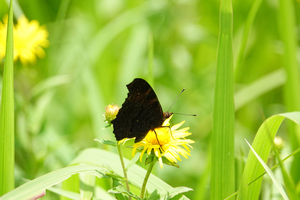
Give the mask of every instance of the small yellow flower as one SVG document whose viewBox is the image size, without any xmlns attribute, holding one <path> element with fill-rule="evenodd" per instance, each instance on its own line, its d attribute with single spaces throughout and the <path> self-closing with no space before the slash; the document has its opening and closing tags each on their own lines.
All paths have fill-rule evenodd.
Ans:
<svg viewBox="0 0 300 200">
<path fill-rule="evenodd" d="M 7 15 L 3 17 L 3 22 L 4 22 L 3 24 L 0 20 L 0 59 L 3 59 L 5 56 L 6 46 L 6 42 L 7 26 L 8 17 Z"/>
<path fill-rule="evenodd" d="M 134 155 L 138 147 L 142 147 L 143 149 L 140 156 L 140 162 L 145 152 L 149 155 L 153 152 L 158 159 L 161 168 L 163 168 L 163 162 L 162 157 L 166 158 L 173 163 L 177 163 L 177 160 L 181 161 L 180 155 L 186 158 L 190 155 L 190 151 L 189 147 L 191 148 L 193 147 L 189 145 L 195 141 L 188 139 L 184 138 L 192 134 L 186 130 L 190 129 L 188 127 L 178 130 L 177 130 L 185 121 L 170 127 L 170 122 L 169 122 L 172 116 L 165 120 L 161 127 L 156 128 L 154 131 L 152 130 L 149 131 L 146 136 L 143 140 L 133 145 L 133 150 L 132 154 Z M 128 138 L 126 138 L 122 140 L 119 142 L 121 143 L 127 142 Z"/>
<path fill-rule="evenodd" d="M 49 42 L 47 38 L 48 37 L 48 33 L 45 26 L 40 26 L 38 21 L 36 20 L 29 21 L 25 16 L 21 16 L 18 20 L 18 23 L 14 27 L 13 33 L 14 35 L 14 60 L 20 59 L 23 64 L 34 63 L 36 62 L 38 56 L 41 58 L 45 56 L 45 52 L 43 48 L 49 47 Z M 6 42 L 6 35 L 7 19 L 6 15 L 3 20 L 3 25 L 0 21 L 0 59 L 4 58 L 5 54 Z"/>
</svg>

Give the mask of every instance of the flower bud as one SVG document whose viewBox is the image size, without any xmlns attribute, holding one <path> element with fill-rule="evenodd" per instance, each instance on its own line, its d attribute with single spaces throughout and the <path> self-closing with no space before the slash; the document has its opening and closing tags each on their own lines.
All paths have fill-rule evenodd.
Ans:
<svg viewBox="0 0 300 200">
<path fill-rule="evenodd" d="M 104 120 L 104 121 L 110 125 L 111 125 L 111 121 L 115 119 L 117 115 L 120 108 L 118 105 L 115 105 L 111 104 L 105 107 Z"/>
</svg>

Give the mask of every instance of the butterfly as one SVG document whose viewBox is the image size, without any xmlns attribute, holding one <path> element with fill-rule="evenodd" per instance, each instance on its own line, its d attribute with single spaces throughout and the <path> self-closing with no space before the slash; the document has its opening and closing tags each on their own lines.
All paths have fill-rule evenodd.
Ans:
<svg viewBox="0 0 300 200">
<path fill-rule="evenodd" d="M 135 143 L 143 140 L 149 131 L 162 126 L 163 122 L 173 114 L 169 112 L 163 112 L 161 105 L 152 87 L 145 80 L 140 78 L 137 78 L 127 85 L 126 85 L 129 91 L 128 95 L 118 113 L 115 119 L 110 122 L 113 124 L 113 131 L 117 140 L 121 140 L 125 138 L 135 138 Z"/>
</svg>

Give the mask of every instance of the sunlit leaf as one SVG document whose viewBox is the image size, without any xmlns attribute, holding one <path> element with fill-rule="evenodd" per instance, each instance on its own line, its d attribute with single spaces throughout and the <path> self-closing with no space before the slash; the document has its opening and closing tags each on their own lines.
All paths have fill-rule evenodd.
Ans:
<svg viewBox="0 0 300 200">
<path fill-rule="evenodd" d="M 267 165 L 260 157 L 251 146 L 247 141 L 246 141 L 249 146 L 256 157 L 267 172 L 271 178 L 274 184 L 280 193 L 282 197 L 286 200 L 288 200 L 289 199 L 286 193 L 285 192 L 284 188 L 283 188 L 281 183 L 280 182 L 276 177 L 275 175 Z"/>
<path fill-rule="evenodd" d="M 264 162 L 267 162 L 273 142 L 275 136 L 283 120 L 287 118 L 293 121 L 299 125 L 300 123 L 300 112 L 293 112 L 289 113 L 285 113 L 272 116 L 266 119 L 259 129 L 252 144 L 253 149 L 254 149 Z M 258 177 L 264 172 L 264 169 L 259 162 L 253 152 L 249 152 L 243 175 L 241 182 L 240 190 L 238 194 L 238 199 L 244 199 L 242 200 L 253 199 L 257 199 L 259 195 L 261 188 L 262 178 L 256 179 Z"/>
<path fill-rule="evenodd" d="M 4 64 L 3 75 L 3 80 L 1 100 L 0 117 L 0 142 L 1 140 L 0 149 L 0 196 L 13 189 L 14 187 L 14 172 L 15 152 L 14 123 L 14 75 L 13 52 L 13 11 L 12 0 L 10 1 L 7 30 L 6 47 L 6 51 Z"/>
</svg>

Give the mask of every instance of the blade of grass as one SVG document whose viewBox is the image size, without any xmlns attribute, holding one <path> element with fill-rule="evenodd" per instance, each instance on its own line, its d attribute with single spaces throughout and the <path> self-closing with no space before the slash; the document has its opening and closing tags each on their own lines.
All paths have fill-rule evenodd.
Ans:
<svg viewBox="0 0 300 200">
<path fill-rule="evenodd" d="M 288 112 L 293 111 L 300 111 L 300 73 L 298 64 L 297 59 L 297 44 L 296 29 L 295 9 L 292 0 L 280 0 L 279 10 L 280 18 L 279 16 L 280 24 L 279 22 L 282 40 L 285 46 L 283 58 L 283 63 L 286 73 L 286 84 L 284 90 L 284 95 L 285 103 Z M 291 143 L 292 149 L 294 150 L 300 146 L 300 142 L 298 137 L 299 131 L 295 125 L 289 122 L 288 127 L 290 133 L 296 133 L 289 135 Z M 291 173 L 293 178 L 296 183 L 300 180 L 299 167 L 300 169 L 300 154 L 296 155 L 292 164 Z"/>
<path fill-rule="evenodd" d="M 257 180 L 246 188 L 243 186 L 245 186 L 252 181 L 257 177 L 265 171 L 252 152 L 249 152 L 242 178 L 241 183 L 240 193 L 238 195 L 238 199 L 258 199 L 259 194 L 261 188 L 262 178 Z M 270 138 L 273 140 L 277 131 L 281 124 L 284 118 L 283 116 L 273 116 L 264 121 L 264 122 L 259 129 L 252 144 L 252 146 L 262 159 L 263 159 L 265 163 L 269 155 L 272 143 L 270 142 Z M 269 130 L 269 134 L 268 131 L 266 131 Z"/>
<path fill-rule="evenodd" d="M 66 190 L 56 187 L 52 187 L 47 190 L 60 195 L 60 199 L 58 200 L 79 200 L 80 198 L 80 194 L 78 193 L 74 193 L 76 192 Z"/>
<path fill-rule="evenodd" d="M 142 23 L 141 24 L 132 28 L 132 31 L 130 37 L 126 43 L 126 44 L 124 52 L 121 57 L 119 66 L 119 70 L 117 73 L 117 79 L 119 84 L 117 88 L 119 90 L 115 91 L 115 94 L 122 94 L 124 83 L 126 83 L 131 79 L 135 78 L 140 72 L 141 67 L 144 63 L 144 59 L 141 59 L 146 52 L 147 50 L 147 45 L 148 29 L 146 25 L 147 24 Z"/>
<path fill-rule="evenodd" d="M 207 185 L 208 185 L 210 180 L 211 162 L 209 161 L 208 160 L 205 167 L 205 171 L 203 173 L 202 177 L 199 181 L 198 184 L 199 185 L 195 187 L 195 191 L 194 194 L 193 199 L 202 200 L 208 199 L 209 193 L 207 190 Z"/>
<path fill-rule="evenodd" d="M 86 173 L 81 173 L 80 175 L 79 173 L 80 181 L 80 199 L 90 199 L 94 196 L 94 192 L 95 188 L 96 177 L 90 174 Z"/>
<path fill-rule="evenodd" d="M 42 81 L 32 88 L 31 93 L 32 98 L 36 98 L 37 96 L 42 94 L 46 92 L 47 91 L 59 86 L 70 83 L 71 80 L 69 75 L 55 75 L 57 76 L 53 76 Z"/>
<path fill-rule="evenodd" d="M 289 197 L 289 199 L 294 200 L 298 200 L 299 198 L 297 194 L 295 185 L 292 178 L 285 168 L 285 166 L 283 164 L 283 160 L 280 159 L 279 150 L 278 151 L 276 144 L 275 146 L 273 141 L 274 151 L 275 155 L 278 161 L 278 164 L 280 167 L 284 181 L 285 186 L 287 191 L 287 193 Z"/>
<path fill-rule="evenodd" d="M 255 0 L 252 6 L 246 21 L 242 37 L 238 52 L 238 55 L 235 64 L 235 77 L 237 81 L 240 76 L 242 62 L 244 57 L 244 54 L 248 39 L 251 29 L 251 27 L 252 25 L 258 10 L 261 4 L 262 0 Z"/>
<path fill-rule="evenodd" d="M 76 194 L 77 194 L 79 200 L 79 176 L 80 175 L 76 174 L 74 175 L 73 175 L 69 178 L 66 180 L 62 182 L 62 189 L 63 189 L 71 193 L 72 192 Z M 62 196 L 61 195 L 60 200 L 68 200 L 70 199 L 64 196 Z M 52 188 L 53 190 L 50 189 L 50 191 L 56 190 L 54 189 L 56 188 Z"/>
<path fill-rule="evenodd" d="M 7 35 L 5 60 L 4 64 L 2 96 L 1 102 L 0 117 L 0 170 L 0 196 L 8 192 L 14 188 L 14 126 L 14 104 L 13 81 L 13 11 L 12 2 L 11 0 L 8 18 Z"/>
<path fill-rule="evenodd" d="M 231 0 L 221 0 L 220 5 L 220 28 L 218 49 L 216 82 L 215 91 L 213 124 L 212 145 L 211 163 L 212 168 L 211 175 L 211 199 L 223 199 L 233 192 L 235 187 L 234 158 L 234 82 L 233 61 L 232 38 L 232 28 L 233 24 L 232 17 L 232 7 Z"/>
<path fill-rule="evenodd" d="M 286 161 L 287 160 L 292 157 L 299 152 L 300 152 L 300 147 L 287 156 L 282 160 L 280 160 L 280 163 L 282 163 Z M 264 176 L 267 173 L 265 172 L 255 178 L 254 180 L 249 183 L 248 184 L 246 187 L 250 185 L 256 181 L 257 180 Z M 239 193 L 240 190 L 237 191 L 226 198 L 223 200 L 227 200 L 230 199 Z M 293 194 L 291 195 L 294 195 L 295 192 L 297 196 L 297 186 L 295 190 L 295 187 L 292 188 L 294 188 L 292 192 Z M 281 164 L 276 164 L 270 169 L 273 170 L 279 166 Z M 287 183 L 290 184 L 292 186 L 294 186 L 293 183 Z M 292 199 L 299 199 L 297 198 L 289 198 Z M 288 187 L 287 189 L 289 189 Z M 283 175 L 284 177 L 284 174 Z"/>
<path fill-rule="evenodd" d="M 154 13 L 155 12 L 151 12 L 153 9 L 158 10 L 164 7 L 165 3 L 159 4 L 156 2 L 148 1 L 138 6 L 123 13 L 122 13 L 112 21 L 102 28 L 100 30 L 90 41 L 88 45 L 88 54 L 93 62 L 102 54 L 104 50 L 108 45 L 116 36 L 129 27 L 134 25 L 144 20 L 148 16 Z"/>
<path fill-rule="evenodd" d="M 238 110 L 245 105 L 246 105 L 253 100 L 266 93 L 273 90 L 278 87 L 282 86 L 285 82 L 286 78 L 284 70 L 280 69 L 279 69 L 264 76 L 254 81 L 250 84 L 245 86 L 235 93 L 235 109 Z"/>
<path fill-rule="evenodd" d="M 293 112 L 289 113 L 285 113 L 272 116 L 265 120 L 259 129 L 252 144 L 252 146 L 265 163 L 266 162 L 270 153 L 272 142 L 283 120 L 287 118 L 291 120 L 300 125 L 300 112 Z M 259 162 L 253 153 L 249 151 L 249 153 L 241 182 L 240 188 L 240 192 L 238 194 L 238 199 L 246 200 L 249 199 L 258 199 L 261 187 L 262 178 L 257 179 L 264 171 L 264 169 Z M 249 185 L 247 184 L 252 183 Z"/>
<path fill-rule="evenodd" d="M 289 199 L 283 187 L 280 182 L 276 177 L 275 175 L 267 165 L 260 157 L 255 151 L 252 147 L 248 142 L 246 139 L 246 143 L 247 143 L 254 154 L 255 156 L 264 168 L 272 180 L 274 184 L 280 193 L 282 197 L 286 200 L 290 200 Z"/>
<path fill-rule="evenodd" d="M 152 33 L 149 34 L 148 45 L 148 76 L 147 76 L 149 84 L 153 86 L 154 85 L 153 72 L 153 64 L 154 50 L 153 37 Z"/>
</svg>

